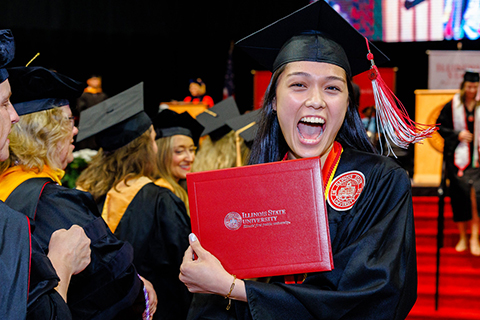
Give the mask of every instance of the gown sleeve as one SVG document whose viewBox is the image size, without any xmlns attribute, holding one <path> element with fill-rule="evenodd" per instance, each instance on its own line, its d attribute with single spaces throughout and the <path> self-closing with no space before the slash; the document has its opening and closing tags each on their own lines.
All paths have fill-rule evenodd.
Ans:
<svg viewBox="0 0 480 320">
<path fill-rule="evenodd" d="M 448 158 L 452 158 L 454 153 L 455 149 L 459 143 L 458 136 L 460 131 L 455 130 L 453 125 L 452 104 L 452 100 L 445 105 L 436 121 L 439 125 L 439 133 L 445 141 L 444 146 L 444 155 Z"/>
<path fill-rule="evenodd" d="M 0 258 L 0 282 L 2 286 L 0 293 L 0 319 L 46 319 L 72 319 L 68 306 L 55 289 L 59 281 L 56 272 L 47 256 L 30 234 L 29 219 L 24 215 L 15 211 L 0 201 Z"/>
<path fill-rule="evenodd" d="M 142 287 L 133 263 L 133 249 L 129 243 L 118 240 L 111 232 L 100 215 L 93 199 L 90 194 L 74 189 L 70 189 L 50 183 L 45 186 L 38 204 L 35 219 L 35 228 L 33 235 L 43 249 L 46 250 L 52 233 L 56 230 L 63 228 L 68 230 L 74 223 L 81 226 L 91 241 L 91 262 L 85 270 L 71 278 L 68 293 L 68 305 L 74 318 L 111 319 L 119 312 L 133 305 L 141 292 Z"/>
<path fill-rule="evenodd" d="M 28 293 L 28 280 L 29 274 L 30 252 L 29 230 L 27 217 L 11 209 L 0 200 L 0 282 L 1 286 L 0 293 L 0 319 L 25 319 Z"/>
<path fill-rule="evenodd" d="M 158 301 L 157 309 L 158 317 L 165 319 L 185 319 L 191 300 L 191 295 L 186 287 L 179 279 L 179 269 L 183 259 L 184 252 L 189 247 L 188 238 L 191 229 L 190 222 L 184 203 L 168 189 L 149 183 L 144 186 L 135 196 L 125 212 L 115 232 L 117 236 L 133 245 L 135 254 L 134 263 L 140 275 L 150 281 L 156 290 Z"/>
<path fill-rule="evenodd" d="M 285 284 L 281 282 L 265 283 L 245 280 L 246 291 L 248 303 L 235 301 L 230 312 L 225 310 L 226 302 L 223 297 L 207 298 L 205 294 L 194 298 L 189 319 L 253 319 L 257 320 L 282 319 L 404 319 L 415 303 L 417 282 L 414 226 L 410 182 L 404 170 L 396 165 L 390 159 L 380 160 L 388 165 L 366 165 L 370 158 L 363 159 L 355 157 L 356 168 L 367 167 L 364 172 L 366 179 L 365 187 L 360 197 L 352 209 L 347 211 L 335 211 L 327 203 L 334 267 L 332 271 L 309 274 L 303 284 Z M 212 311 L 218 314 L 212 318 Z M 206 299 L 212 299 L 209 304 Z"/>
<path fill-rule="evenodd" d="M 416 261 L 413 216 L 410 187 L 410 182 L 403 169 L 399 168 L 388 172 L 364 189 L 363 197 L 350 212 L 339 216 L 329 210 L 329 218 L 335 218 L 330 224 L 335 230 L 336 235 L 332 242 L 335 269 L 330 272 L 311 274 L 302 285 L 266 284 L 255 282 L 247 282 L 246 287 L 250 311 L 253 319 L 277 319 L 281 318 L 298 319 L 404 319 L 415 302 L 416 296 Z"/>
<path fill-rule="evenodd" d="M 72 318 L 71 312 L 63 299 L 55 289 L 58 285 L 59 279 L 50 261 L 38 244 L 34 238 L 32 238 L 32 253 L 31 262 L 30 285 L 27 314 L 27 320 L 32 319 L 43 319 L 47 320 L 62 319 L 68 320 Z"/>
<path fill-rule="evenodd" d="M 159 284 L 160 288 L 157 289 L 158 304 L 157 309 L 162 311 L 163 319 L 185 319 L 193 296 L 179 279 L 179 272 L 185 250 L 189 247 L 188 236 L 191 231 L 190 222 L 183 202 L 169 190 L 156 186 L 160 191 L 157 198 L 157 214 L 155 218 L 157 226 L 154 237 L 155 241 L 150 245 L 148 257 L 149 256 L 156 260 L 157 266 L 156 272 L 152 273 L 153 279 L 152 283 Z"/>
</svg>

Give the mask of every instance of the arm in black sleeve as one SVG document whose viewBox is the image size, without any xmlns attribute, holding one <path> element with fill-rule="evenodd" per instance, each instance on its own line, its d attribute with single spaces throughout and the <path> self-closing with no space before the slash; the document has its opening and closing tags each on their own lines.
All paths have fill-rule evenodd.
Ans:
<svg viewBox="0 0 480 320">
<path fill-rule="evenodd" d="M 72 319 L 70 311 L 66 303 L 60 295 L 55 289 L 58 284 L 59 279 L 50 261 L 38 244 L 33 238 L 32 240 L 32 253 L 31 262 L 30 285 L 27 314 L 27 319 L 63 319 L 67 320 Z"/>
<path fill-rule="evenodd" d="M 74 189 L 68 189 L 51 183 L 46 185 L 38 203 L 35 221 L 36 227 L 33 234 L 41 246 L 46 249 L 52 233 L 61 228 L 68 229 L 74 224 L 81 226 L 91 241 L 91 262 L 84 271 L 76 275 L 72 276 L 68 292 L 68 305 L 74 317 L 79 317 L 105 319 L 113 318 L 116 314 L 132 305 L 140 292 L 142 285 L 133 263 L 133 249 L 129 243 L 118 240 L 111 232 L 101 217 L 94 201 L 90 194 Z"/>
<path fill-rule="evenodd" d="M 253 319 L 404 319 L 415 302 L 416 296 L 416 261 L 413 216 L 409 179 L 402 169 L 398 168 L 387 173 L 368 190 L 364 190 L 364 197 L 353 212 L 344 215 L 338 223 L 336 239 L 334 241 L 334 271 L 310 274 L 302 285 L 270 284 L 247 281 L 246 286 L 249 310 Z"/>
</svg>

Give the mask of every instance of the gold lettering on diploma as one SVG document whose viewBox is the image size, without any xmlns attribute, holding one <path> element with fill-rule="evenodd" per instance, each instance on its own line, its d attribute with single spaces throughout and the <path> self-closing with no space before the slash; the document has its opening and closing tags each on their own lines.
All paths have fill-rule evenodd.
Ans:
<svg viewBox="0 0 480 320">
<path fill-rule="evenodd" d="M 290 221 L 285 221 L 286 215 L 286 210 L 284 209 L 274 210 L 270 209 L 270 210 L 255 212 L 242 212 L 241 214 L 244 228 L 250 228 L 263 227 L 275 225 L 281 225 L 290 224 Z"/>
</svg>

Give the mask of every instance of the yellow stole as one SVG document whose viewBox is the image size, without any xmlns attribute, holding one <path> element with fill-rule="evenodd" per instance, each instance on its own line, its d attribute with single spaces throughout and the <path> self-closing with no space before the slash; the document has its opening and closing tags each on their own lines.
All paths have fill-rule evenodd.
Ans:
<svg viewBox="0 0 480 320">
<path fill-rule="evenodd" d="M 163 187 L 168 189 L 173 192 L 174 192 L 174 189 L 172 185 L 167 181 L 163 178 L 161 178 L 153 182 L 160 187 Z"/>
<path fill-rule="evenodd" d="M 102 211 L 102 217 L 106 222 L 112 233 L 114 233 L 122 217 L 135 196 L 145 185 L 152 182 L 152 180 L 143 176 L 138 178 L 128 180 L 128 185 L 125 184 L 124 180 L 117 184 L 116 188 L 113 188 L 108 191 Z"/>
<path fill-rule="evenodd" d="M 9 168 L 0 175 L 0 200 L 5 201 L 12 192 L 21 184 L 27 180 L 34 178 L 49 178 L 61 186 L 61 180 L 65 173 L 63 170 L 59 169 L 55 170 L 44 164 L 43 170 L 39 172 L 32 170 L 26 170 L 21 166 L 14 166 Z"/>
</svg>

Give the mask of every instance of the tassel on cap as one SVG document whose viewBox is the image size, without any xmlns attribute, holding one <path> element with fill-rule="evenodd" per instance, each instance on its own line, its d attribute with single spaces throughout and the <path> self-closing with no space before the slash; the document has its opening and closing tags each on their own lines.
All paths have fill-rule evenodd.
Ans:
<svg viewBox="0 0 480 320">
<path fill-rule="evenodd" d="M 434 125 L 419 124 L 410 119 L 406 110 L 402 103 L 388 87 L 382 78 L 378 69 L 374 62 L 373 55 L 370 50 L 368 39 L 365 38 L 368 50 L 367 59 L 371 61 L 371 65 L 370 72 L 368 76 L 372 83 L 377 117 L 377 125 L 380 136 L 385 134 L 384 138 L 389 155 L 391 153 L 396 157 L 393 151 L 391 143 L 406 150 L 410 144 L 420 142 L 424 139 L 430 137 L 438 128 Z"/>
</svg>

